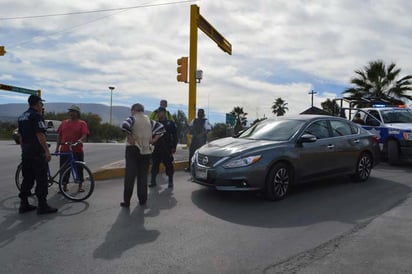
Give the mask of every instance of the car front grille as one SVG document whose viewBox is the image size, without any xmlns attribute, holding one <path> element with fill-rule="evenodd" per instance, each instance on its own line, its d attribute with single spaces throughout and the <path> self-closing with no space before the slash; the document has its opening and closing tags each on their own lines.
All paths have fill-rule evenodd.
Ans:
<svg viewBox="0 0 412 274">
<path fill-rule="evenodd" d="M 218 161 L 222 159 L 222 157 L 218 157 L 210 156 L 202 154 L 199 153 L 197 156 L 197 163 L 200 165 L 207 167 L 212 168 L 214 164 L 218 162 Z"/>
</svg>

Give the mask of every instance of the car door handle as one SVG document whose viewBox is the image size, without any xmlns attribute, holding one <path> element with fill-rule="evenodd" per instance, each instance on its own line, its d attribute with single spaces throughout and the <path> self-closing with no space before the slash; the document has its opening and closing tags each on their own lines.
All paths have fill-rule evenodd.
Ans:
<svg viewBox="0 0 412 274">
<path fill-rule="evenodd" d="M 359 143 L 360 141 L 360 139 L 354 139 L 353 142 L 355 143 Z"/>
<path fill-rule="evenodd" d="M 331 144 L 326 147 L 329 149 L 334 149 L 335 147 L 336 146 Z"/>
</svg>

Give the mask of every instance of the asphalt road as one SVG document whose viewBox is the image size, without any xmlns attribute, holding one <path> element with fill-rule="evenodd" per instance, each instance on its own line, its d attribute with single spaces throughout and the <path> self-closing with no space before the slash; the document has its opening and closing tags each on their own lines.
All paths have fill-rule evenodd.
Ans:
<svg viewBox="0 0 412 274">
<path fill-rule="evenodd" d="M 160 176 L 160 186 L 149 190 L 148 206 L 140 207 L 134 195 L 130 210 L 120 208 L 123 186 L 122 178 L 97 182 L 95 192 L 87 201 L 78 203 L 70 202 L 57 193 L 57 186 L 50 187 L 49 202 L 60 209 L 56 215 L 38 216 L 33 212 L 22 215 L 16 214 L 19 203 L 14 185 L 7 181 L 8 175 L 1 169 L 0 216 L 0 273 L 238 273 L 407 273 L 405 269 L 412 269 L 412 263 L 400 255 L 393 261 L 392 272 L 382 272 L 385 268 L 372 269 L 379 250 L 371 244 L 379 240 L 378 246 L 386 246 L 394 248 L 392 252 L 412 251 L 404 246 L 410 238 L 409 230 L 402 228 L 400 209 L 407 204 L 412 210 L 412 203 L 407 203 L 412 185 L 410 178 L 412 166 L 391 167 L 384 163 L 374 170 L 371 179 L 361 184 L 349 183 L 346 178 L 337 178 L 295 188 L 288 198 L 279 202 L 267 202 L 254 193 L 221 193 L 193 184 L 185 172 L 177 172 L 175 176 L 175 189 L 168 189 L 166 176 Z M 389 216 L 397 221 L 391 223 L 392 229 L 403 232 L 402 236 L 371 238 L 368 246 L 364 244 L 361 254 L 352 259 L 355 264 L 345 261 L 350 251 L 355 251 L 356 235 L 366 237 L 375 233 L 388 233 L 387 227 L 375 226 Z M 0 155 L 0 163 L 9 162 Z M 110 156 L 111 148 L 103 153 Z M 349 272 L 345 265 L 351 265 Z"/>
</svg>

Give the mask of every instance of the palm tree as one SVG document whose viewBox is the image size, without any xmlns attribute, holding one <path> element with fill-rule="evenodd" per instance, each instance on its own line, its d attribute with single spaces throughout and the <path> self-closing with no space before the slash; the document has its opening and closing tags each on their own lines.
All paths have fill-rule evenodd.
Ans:
<svg viewBox="0 0 412 274">
<path fill-rule="evenodd" d="M 243 126 L 246 126 L 247 122 L 247 118 L 246 117 L 248 113 L 246 113 L 243 111 L 243 107 L 237 106 L 230 112 L 236 117 L 236 123 L 234 128 L 235 134 L 236 134 L 243 129 Z"/>
<path fill-rule="evenodd" d="M 339 105 L 335 102 L 337 101 L 331 100 L 328 98 L 327 100 L 321 103 L 321 106 L 323 110 L 331 114 L 331 115 L 335 115 L 339 114 Z"/>
<path fill-rule="evenodd" d="M 395 104 L 403 104 L 405 99 L 412 100 L 412 96 L 407 93 L 412 90 L 411 83 L 412 75 L 408 75 L 403 77 L 398 80 L 401 69 L 396 67 L 395 63 L 391 63 L 387 68 L 382 60 L 379 60 L 371 62 L 361 70 L 355 70 L 356 76 L 349 81 L 355 86 L 347 89 L 342 93 L 349 94 L 349 99 L 354 99 L 365 98 L 379 100 L 385 100 Z M 361 104 L 357 104 L 358 106 L 362 106 Z"/>
<path fill-rule="evenodd" d="M 287 103 L 283 99 L 279 98 L 277 98 L 273 104 L 272 107 L 272 112 L 278 116 L 283 116 L 286 112 L 288 110 Z"/>
</svg>

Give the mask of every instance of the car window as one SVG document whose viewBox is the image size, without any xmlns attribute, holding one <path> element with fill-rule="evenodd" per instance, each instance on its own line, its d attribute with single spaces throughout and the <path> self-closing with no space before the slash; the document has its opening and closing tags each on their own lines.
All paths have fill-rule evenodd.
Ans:
<svg viewBox="0 0 412 274">
<path fill-rule="evenodd" d="M 412 111 L 408 109 L 394 109 L 392 110 L 383 110 L 381 114 L 385 123 L 412 123 Z"/>
<path fill-rule="evenodd" d="M 282 141 L 286 141 L 288 140 L 297 133 L 304 123 L 304 121 L 300 120 L 294 120 L 266 120 L 259 123 L 253 126 L 241 134 L 238 138 L 242 138 L 260 140 Z"/>
<path fill-rule="evenodd" d="M 322 121 L 317 121 L 308 126 L 308 127 L 304 132 L 304 133 L 311 134 L 315 136 L 319 139 L 327 138 L 330 137 L 328 124 L 326 120 L 320 120 Z"/>
<path fill-rule="evenodd" d="M 381 119 L 378 111 L 374 110 L 370 110 L 369 113 L 371 115 L 377 119 L 377 120 L 381 122 Z"/>
<path fill-rule="evenodd" d="M 333 136 L 342 136 L 349 135 L 353 134 L 350 126 L 349 123 L 347 123 L 343 121 L 332 120 L 330 121 L 332 130 Z"/>
</svg>

